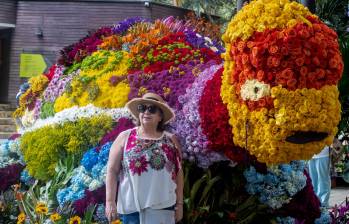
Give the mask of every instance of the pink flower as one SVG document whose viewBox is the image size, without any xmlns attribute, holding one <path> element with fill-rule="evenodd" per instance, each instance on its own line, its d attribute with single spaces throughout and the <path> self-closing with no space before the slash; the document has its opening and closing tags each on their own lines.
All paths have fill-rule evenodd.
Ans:
<svg viewBox="0 0 349 224">
<path fill-rule="evenodd" d="M 142 172 L 144 172 L 148 171 L 147 169 L 148 163 L 145 156 L 144 155 L 140 157 L 135 159 L 132 159 L 129 164 L 129 167 L 133 175 L 137 174 L 136 173 L 140 176 Z"/>
</svg>

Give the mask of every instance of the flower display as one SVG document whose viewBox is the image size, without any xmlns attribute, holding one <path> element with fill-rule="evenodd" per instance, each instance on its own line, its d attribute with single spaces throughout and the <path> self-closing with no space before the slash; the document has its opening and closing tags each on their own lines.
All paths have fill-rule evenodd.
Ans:
<svg viewBox="0 0 349 224">
<path fill-rule="evenodd" d="M 226 46 L 225 61 L 221 91 L 223 101 L 227 106 L 230 118 L 229 122 L 232 127 L 233 140 L 235 145 L 245 148 L 261 162 L 269 164 L 276 164 L 287 163 L 293 160 L 308 159 L 314 154 L 320 152 L 323 147 L 331 143 L 337 131 L 337 125 L 340 119 L 340 104 L 338 100 L 338 91 L 336 85 L 342 74 L 343 66 L 336 33 L 308 11 L 304 6 L 295 2 L 283 1 L 260 1 L 252 2 L 241 10 L 230 23 L 223 37 Z"/>
<path fill-rule="evenodd" d="M 24 163 L 20 149 L 20 144 L 19 139 L 14 139 L 16 140 L 7 140 L 3 142 L 0 146 L 0 168 L 3 168 L 8 166 L 9 165 L 20 163 L 24 164 Z"/>
<path fill-rule="evenodd" d="M 63 76 L 63 73 L 65 69 L 63 66 L 59 65 L 55 65 L 54 68 L 54 72 L 51 80 L 44 92 L 43 95 L 44 101 L 53 103 L 56 99 L 59 96 L 64 92 L 67 85 L 72 79 L 74 76 L 78 75 L 80 71 L 79 70 L 76 72 L 68 74 L 70 75 Z"/>
<path fill-rule="evenodd" d="M 174 34 L 170 34 L 160 39 L 158 43 L 156 48 L 151 48 L 147 51 L 142 54 L 138 55 L 133 59 L 132 64 L 132 69 L 137 70 L 141 69 L 146 73 L 153 73 L 168 69 L 172 66 L 183 64 L 187 62 L 195 59 L 204 62 L 211 60 L 215 60 L 220 61 L 219 56 L 212 51 L 206 48 L 202 48 L 194 49 L 185 41 L 186 37 L 185 37 L 184 33 L 178 33 Z"/>
<path fill-rule="evenodd" d="M 126 32 L 129 28 L 138 23 L 143 22 L 148 22 L 149 20 L 139 17 L 134 17 L 132 18 L 128 18 L 120 22 L 116 25 L 113 28 L 113 33 L 118 34 L 122 34 Z"/>
<path fill-rule="evenodd" d="M 258 195 L 261 202 L 275 209 L 281 208 L 285 204 L 289 203 L 292 197 L 306 186 L 306 177 L 303 173 L 304 169 L 304 162 L 294 161 L 289 164 L 284 164 L 277 166 L 268 167 L 268 171 L 266 175 L 255 171 L 257 170 L 252 166 L 243 173 L 245 177 L 247 182 L 246 189 L 249 194 Z"/>
<path fill-rule="evenodd" d="M 79 214 L 83 215 L 90 205 L 103 204 L 105 204 L 105 193 L 106 195 L 105 189 L 105 185 L 104 185 L 93 191 L 86 189 L 84 193 L 84 197 L 75 201 L 74 200 L 73 206 L 75 211 Z M 103 216 L 99 218 L 105 217 L 103 212 Z"/>
<path fill-rule="evenodd" d="M 20 181 L 26 185 L 29 186 L 33 185 L 35 181 L 35 179 L 29 175 L 28 171 L 24 169 L 21 173 L 20 176 Z"/>
<path fill-rule="evenodd" d="M 113 77 L 117 77 L 126 76 L 129 65 L 128 53 L 123 51 L 118 51 L 114 52 L 101 50 L 93 53 L 82 61 L 80 66 L 81 72 L 71 81 L 70 86 L 65 88 L 65 92 L 56 101 L 54 106 L 56 113 L 62 110 L 73 106 L 74 105 L 85 106 L 90 103 L 100 107 L 116 108 L 124 106 L 128 99 L 129 85 L 124 81 L 127 77 L 124 77 L 116 83 L 111 83 L 110 80 Z"/>
<path fill-rule="evenodd" d="M 180 104 L 176 107 L 181 108 L 176 114 L 177 118 L 174 124 L 174 128 L 177 134 L 180 138 L 180 140 L 183 146 L 183 154 L 184 158 L 197 162 L 199 166 L 208 167 L 212 162 L 222 160 L 223 156 L 217 153 L 213 152 L 209 152 L 208 145 L 208 141 L 206 136 L 202 132 L 200 121 L 201 120 L 199 112 L 199 102 L 203 91 L 206 84 L 212 77 L 215 72 L 222 66 L 218 65 L 214 65 L 209 67 L 201 72 L 197 73 L 198 78 L 192 83 L 191 88 L 187 88 L 185 94 L 179 96 L 178 100 Z M 208 153 L 211 156 L 204 156 Z"/>
<path fill-rule="evenodd" d="M 69 224 L 80 224 L 81 222 L 81 218 L 79 216 L 75 216 L 71 218 L 70 217 Z"/>
<path fill-rule="evenodd" d="M 36 205 L 35 210 L 37 213 L 38 214 L 43 214 L 47 215 L 48 211 L 48 207 L 44 204 L 46 203 L 40 202 L 39 201 Z"/>
<path fill-rule="evenodd" d="M 59 156 L 68 153 L 76 154 L 78 155 L 83 152 L 89 147 L 98 143 L 104 135 L 104 134 L 112 129 L 113 122 L 111 117 L 105 115 L 101 115 L 90 118 L 84 118 L 74 122 L 67 122 L 62 125 L 50 126 L 46 126 L 35 131 L 25 133 L 21 139 L 21 149 L 27 166 L 26 168 L 31 176 L 40 180 L 48 180 L 55 172 L 55 168 L 59 159 Z"/>
<path fill-rule="evenodd" d="M 76 200 L 83 199 L 86 195 L 86 190 L 92 192 L 103 186 L 105 182 L 106 172 L 106 167 L 110 148 L 113 142 L 108 142 L 101 147 L 100 151 L 97 151 L 96 148 L 93 148 L 84 153 L 81 162 L 81 166 L 80 166 L 74 170 L 74 173 L 69 186 L 65 188 L 59 189 L 57 195 L 57 199 L 60 205 L 63 205 L 64 203 L 78 201 Z M 84 210 L 88 207 L 86 206 L 82 209 Z"/>
<path fill-rule="evenodd" d="M 50 215 L 50 220 L 53 222 L 59 221 L 61 218 L 61 216 L 57 213 L 53 213 L 55 214 Z"/>
<path fill-rule="evenodd" d="M 245 153 L 242 152 L 242 150 L 235 146 L 232 141 L 231 130 L 229 123 L 229 116 L 228 111 L 222 101 L 220 95 L 221 77 L 223 69 L 221 68 L 214 73 L 210 73 L 214 76 L 207 82 L 205 87 L 203 90 L 199 103 L 198 114 L 200 114 L 201 121 L 200 124 L 201 125 L 203 134 L 207 137 L 207 147 L 212 150 L 217 151 L 223 152 L 230 160 L 237 162 L 241 162 L 245 159 Z M 205 109 L 207 108 L 212 108 L 209 110 Z"/>
<path fill-rule="evenodd" d="M 1 176 L 0 183 L 0 191 L 4 191 L 8 189 L 10 186 L 19 182 L 20 174 L 24 167 L 23 165 L 16 163 L 17 164 L 12 164 L 2 168 L 0 168 L 0 178 Z"/>
<path fill-rule="evenodd" d="M 337 85 L 343 69 L 336 33 L 300 4 L 286 0 L 254 0 L 237 13 L 230 23 L 223 37 L 225 48 L 218 42 L 217 33 L 207 34 L 219 28 L 199 21 L 184 21 L 170 17 L 153 21 L 140 18 L 127 19 L 113 26 L 102 27 L 76 43 L 64 48 L 58 61 L 45 74 L 29 79 L 30 88 L 20 97 L 20 105 L 14 116 L 21 119 L 22 125 L 18 135 L 0 145 L 0 190 L 6 190 L 10 185 L 21 181 L 29 186 L 35 179 L 39 188 L 47 187 L 52 205 L 59 205 L 54 214 L 48 213 L 48 204 L 39 204 L 37 199 L 29 209 L 31 213 L 46 217 L 48 222 L 83 223 L 87 213 L 98 223 L 105 223 L 105 187 L 106 167 L 111 146 L 120 133 L 135 126 L 133 119 L 125 106 L 128 101 L 150 92 L 156 93 L 163 97 L 176 114 L 176 119 L 165 126 L 166 130 L 176 134 L 181 145 L 185 172 L 185 209 L 189 209 L 187 220 L 204 220 L 208 223 L 238 222 L 245 218 L 243 213 L 251 213 L 240 208 L 253 209 L 251 217 L 259 217 L 261 210 L 263 219 L 282 223 L 301 222 L 306 223 L 327 222 L 329 216 L 320 210 L 320 204 L 312 188 L 310 179 L 304 169 L 304 163 L 298 160 L 308 159 L 326 144 L 330 144 L 336 132 L 340 114 Z M 165 162 L 174 158 L 173 152 L 164 146 L 164 154 L 151 153 L 148 160 L 144 157 L 135 158 L 129 162 L 131 175 L 140 175 L 150 169 L 167 169 L 175 179 L 178 170 Z M 219 202 L 208 202 L 216 195 L 220 196 Z M 25 199 L 22 192 L 17 201 Z"/>
<path fill-rule="evenodd" d="M 74 122 L 80 119 L 85 118 L 89 118 L 93 116 L 104 115 L 111 117 L 114 121 L 118 121 L 121 118 L 126 118 L 131 119 L 131 115 L 126 108 L 106 109 L 101 109 L 103 108 L 96 107 L 91 104 L 83 107 L 79 107 L 75 106 L 57 113 L 53 117 L 49 117 L 45 119 L 36 119 L 33 125 L 27 128 L 18 130 L 21 133 L 32 132 L 36 130 L 46 126 L 63 125 L 67 122 Z"/>
<path fill-rule="evenodd" d="M 58 61 L 60 65 L 69 66 L 73 64 L 75 62 L 81 62 L 84 58 L 97 50 L 97 46 L 102 42 L 102 38 L 105 37 L 112 35 L 113 31 L 112 32 L 112 27 L 102 27 L 95 32 L 82 39 L 77 43 L 66 47 L 62 50 L 60 51 L 61 55 Z"/>
<path fill-rule="evenodd" d="M 17 224 L 25 223 L 24 222 L 26 217 L 25 213 L 22 212 L 18 215 L 17 220 Z"/>
<path fill-rule="evenodd" d="M 44 75 L 38 75 L 40 76 L 35 76 L 29 79 L 29 85 L 30 87 L 26 90 L 24 94 L 21 95 L 19 99 L 19 106 L 13 114 L 14 117 L 20 117 L 24 115 L 26 109 L 29 111 L 33 110 L 35 106 L 36 98 L 41 95 L 41 94 L 47 86 L 49 81 L 47 77 Z"/>
<path fill-rule="evenodd" d="M 103 137 L 99 143 L 99 146 L 96 147 L 96 150 L 99 151 L 102 145 L 103 145 L 108 142 L 113 142 L 121 132 L 134 127 L 134 123 L 129 119 L 125 117 L 123 117 L 119 119 L 117 124 L 113 130 L 108 133 Z"/>
<path fill-rule="evenodd" d="M 95 220 L 99 223 L 107 223 L 108 221 L 105 215 L 105 205 L 103 204 L 98 204 L 96 210 L 95 217 L 94 215 Z"/>
<path fill-rule="evenodd" d="M 304 176 L 306 176 L 306 186 L 295 195 L 293 197 L 289 203 L 284 205 L 283 207 L 273 212 L 281 216 L 289 216 L 295 218 L 296 223 L 305 223 L 310 224 L 312 223 L 321 216 L 320 206 L 320 202 L 318 196 L 314 192 L 312 182 L 309 175 L 305 169 Z"/>
</svg>

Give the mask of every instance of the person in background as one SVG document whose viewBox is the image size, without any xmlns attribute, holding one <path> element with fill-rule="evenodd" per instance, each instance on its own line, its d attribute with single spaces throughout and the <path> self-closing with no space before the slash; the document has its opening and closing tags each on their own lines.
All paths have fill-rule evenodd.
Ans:
<svg viewBox="0 0 349 224">
<path fill-rule="evenodd" d="M 328 208 L 329 206 L 329 200 L 331 188 L 330 159 L 330 148 L 329 146 L 325 146 L 322 151 L 318 154 L 314 155 L 311 160 L 308 161 L 308 166 L 309 174 L 311 178 L 313 187 L 315 193 L 318 197 L 322 206 Z"/>
<path fill-rule="evenodd" d="M 181 166 L 181 151 L 179 143 L 174 135 L 164 130 L 164 125 L 170 122 L 175 116 L 173 111 L 159 95 L 152 93 L 147 93 L 141 98 L 132 99 L 126 106 L 137 121 L 136 127 L 120 133 L 112 145 L 107 166 L 106 189 L 106 216 L 110 222 L 117 219 L 117 212 L 124 224 L 172 224 L 181 220 L 183 216 L 183 172 Z M 117 177 L 119 181 L 118 190 L 117 189 Z M 117 191 L 117 203 L 115 202 L 116 196 Z"/>
</svg>

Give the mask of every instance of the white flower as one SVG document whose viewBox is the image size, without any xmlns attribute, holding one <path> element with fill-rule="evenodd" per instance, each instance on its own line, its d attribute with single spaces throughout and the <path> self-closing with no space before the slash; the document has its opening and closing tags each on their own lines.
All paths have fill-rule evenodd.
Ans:
<svg viewBox="0 0 349 224">
<path fill-rule="evenodd" d="M 246 80 L 246 81 L 241 87 L 240 93 L 243 100 L 248 100 L 257 101 L 263 97 L 271 95 L 270 94 L 270 85 L 259 81 L 255 79 L 251 79 L 253 80 Z"/>
<path fill-rule="evenodd" d="M 89 189 L 90 191 L 94 191 L 95 190 L 101 186 L 102 186 L 103 183 L 97 180 L 93 180 L 89 185 Z"/>
<path fill-rule="evenodd" d="M 25 127 L 29 127 L 32 126 L 32 125 L 35 121 L 34 114 L 34 110 L 30 111 L 27 109 L 26 109 L 23 117 L 21 118 L 23 126 Z"/>
<path fill-rule="evenodd" d="M 34 124 L 30 127 L 26 127 L 25 129 L 21 129 L 19 132 L 22 134 L 26 132 L 30 132 L 48 125 L 64 124 L 66 122 L 73 122 L 79 119 L 84 118 L 90 118 L 94 116 L 98 116 L 103 114 L 112 117 L 116 121 L 121 118 L 124 117 L 128 118 L 132 118 L 126 107 L 122 108 L 105 109 L 97 107 L 91 104 L 81 107 L 75 106 L 64 110 L 57 113 L 52 117 L 44 119 L 40 119 L 36 120 Z"/>
<path fill-rule="evenodd" d="M 205 39 L 205 41 L 211 44 L 213 44 L 211 39 L 208 37 L 203 38 Z"/>
</svg>

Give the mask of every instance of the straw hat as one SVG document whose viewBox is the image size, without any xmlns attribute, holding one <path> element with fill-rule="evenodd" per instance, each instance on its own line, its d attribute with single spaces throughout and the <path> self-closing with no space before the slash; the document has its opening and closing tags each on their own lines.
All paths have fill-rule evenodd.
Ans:
<svg viewBox="0 0 349 224">
<path fill-rule="evenodd" d="M 170 121 L 174 119 L 175 115 L 173 111 L 167 104 L 163 99 L 162 97 L 154 93 L 145 93 L 142 98 L 135 98 L 129 101 L 126 105 L 126 106 L 131 113 L 134 118 L 139 119 L 139 112 L 137 107 L 141 104 L 147 104 L 147 103 L 158 106 L 161 109 L 163 113 L 163 123 L 166 124 L 170 122 Z"/>
</svg>

